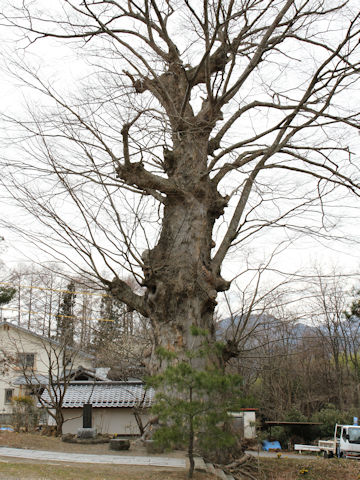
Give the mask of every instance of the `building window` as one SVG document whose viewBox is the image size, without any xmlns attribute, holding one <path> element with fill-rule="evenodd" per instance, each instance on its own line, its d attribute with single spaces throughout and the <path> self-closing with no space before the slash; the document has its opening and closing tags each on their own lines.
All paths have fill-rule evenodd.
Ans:
<svg viewBox="0 0 360 480">
<path fill-rule="evenodd" d="M 18 356 L 18 366 L 24 368 L 29 368 L 34 367 L 35 359 L 35 354 L 33 353 L 19 353 Z"/>
<path fill-rule="evenodd" d="M 5 389 L 5 404 L 10 404 L 12 402 L 13 394 L 13 389 Z"/>
</svg>

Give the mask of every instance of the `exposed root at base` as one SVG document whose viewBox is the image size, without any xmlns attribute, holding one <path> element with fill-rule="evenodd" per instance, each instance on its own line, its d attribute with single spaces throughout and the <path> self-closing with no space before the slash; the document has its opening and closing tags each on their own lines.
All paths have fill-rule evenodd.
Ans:
<svg viewBox="0 0 360 480">
<path fill-rule="evenodd" d="M 249 455 L 244 454 L 241 458 L 235 460 L 229 464 L 225 465 L 214 465 L 220 468 L 227 474 L 231 475 L 237 480 L 242 480 L 247 479 L 254 480 L 258 480 L 257 473 L 258 475 L 258 466 L 255 458 Z"/>
</svg>

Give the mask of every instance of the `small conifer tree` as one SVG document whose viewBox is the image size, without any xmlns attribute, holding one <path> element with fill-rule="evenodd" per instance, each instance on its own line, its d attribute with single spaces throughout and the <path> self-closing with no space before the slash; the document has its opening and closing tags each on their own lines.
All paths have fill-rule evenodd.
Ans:
<svg viewBox="0 0 360 480">
<path fill-rule="evenodd" d="M 204 370 L 196 367 L 199 359 L 212 356 L 216 359 L 216 352 L 220 353 L 222 348 L 220 344 L 211 347 L 205 343 L 196 353 L 186 350 L 184 358 L 179 359 L 174 353 L 164 349 L 159 350 L 158 353 L 168 365 L 163 372 L 150 378 L 147 383 L 157 390 L 155 406 L 152 411 L 159 416 L 160 427 L 155 433 L 153 439 L 160 445 L 168 447 L 186 447 L 190 464 L 188 476 L 192 479 L 194 468 L 194 459 L 195 449 L 204 454 L 215 449 L 223 449 L 230 448 L 236 441 L 234 434 L 226 427 L 231 420 L 229 412 L 235 411 L 243 405 L 242 380 L 240 376 L 227 374 L 216 366 L 216 361 Z M 192 335 L 202 335 L 200 329 L 193 329 Z"/>
<path fill-rule="evenodd" d="M 4 304 L 6 304 L 10 302 L 15 295 L 16 293 L 16 289 L 11 287 L 0 287 L 0 306 Z"/>
<path fill-rule="evenodd" d="M 12 422 L 16 432 L 23 430 L 27 432 L 35 430 L 35 429 L 38 424 L 40 414 L 40 410 L 36 406 L 34 400 L 31 396 L 22 396 L 20 395 L 12 398 L 13 409 Z"/>
<path fill-rule="evenodd" d="M 92 347 L 96 360 L 97 366 L 112 366 L 117 364 L 123 353 L 124 331 L 124 317 L 126 314 L 126 305 L 117 301 L 112 296 L 104 296 L 101 301 L 100 306 L 100 320 L 93 331 Z"/>
<path fill-rule="evenodd" d="M 75 325 L 75 320 L 74 311 L 76 299 L 75 284 L 72 280 L 67 286 L 67 290 L 63 292 L 57 315 L 57 328 L 56 339 L 62 343 L 63 343 L 71 347 L 74 343 Z"/>
</svg>

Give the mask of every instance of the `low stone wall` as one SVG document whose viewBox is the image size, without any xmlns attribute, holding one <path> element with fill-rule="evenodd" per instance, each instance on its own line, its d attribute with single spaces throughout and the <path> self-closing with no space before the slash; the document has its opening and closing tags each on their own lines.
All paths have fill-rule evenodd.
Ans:
<svg viewBox="0 0 360 480">
<path fill-rule="evenodd" d="M 109 443 L 111 438 L 107 435 L 97 435 L 96 437 L 92 438 L 78 438 L 76 434 L 68 434 L 70 433 L 62 435 L 62 441 L 67 443 L 88 444 L 92 444 Z"/>
</svg>

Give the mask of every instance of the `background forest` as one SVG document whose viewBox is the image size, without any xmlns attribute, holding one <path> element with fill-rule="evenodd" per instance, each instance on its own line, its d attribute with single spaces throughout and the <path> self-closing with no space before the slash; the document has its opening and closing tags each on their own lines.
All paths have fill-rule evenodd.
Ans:
<svg viewBox="0 0 360 480">
<path fill-rule="evenodd" d="M 324 435 L 329 425 L 356 414 L 359 401 L 360 356 L 360 303 L 356 292 L 349 294 L 347 282 L 340 276 L 324 276 L 319 273 L 308 280 L 306 290 L 302 289 L 302 298 L 297 302 L 292 301 L 299 292 L 291 289 L 288 283 L 266 292 L 254 291 L 250 297 L 239 289 L 237 301 L 239 306 L 238 310 L 219 309 L 217 325 L 217 339 L 230 345 L 236 343 L 239 349 L 237 357 L 231 360 L 227 368 L 229 372 L 240 374 L 243 380 L 243 390 L 253 403 L 248 406 L 259 407 L 259 418 L 270 420 L 318 421 L 324 423 Z M 84 282 L 80 277 L 70 279 L 62 272 L 51 272 L 48 267 L 20 266 L 2 277 L 1 289 L 15 288 L 14 295 L 10 302 L 1 306 L 1 319 L 11 321 L 44 335 L 59 339 L 67 335 L 67 342 L 95 355 L 96 366 L 118 367 L 126 365 L 132 369 L 144 368 L 144 360 L 150 355 L 152 339 L 150 326 L 147 320 L 112 298 L 95 286 Z"/>
</svg>

